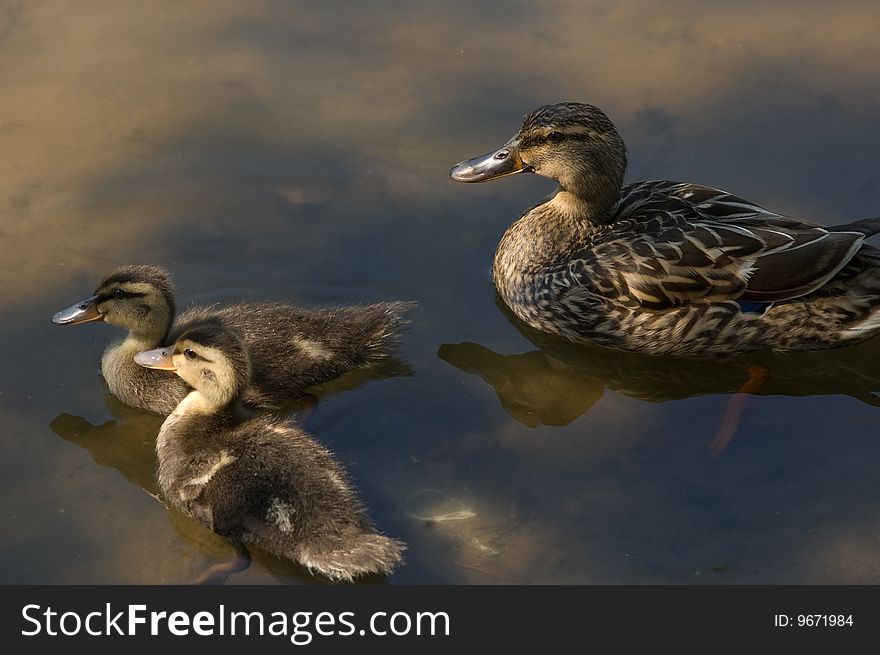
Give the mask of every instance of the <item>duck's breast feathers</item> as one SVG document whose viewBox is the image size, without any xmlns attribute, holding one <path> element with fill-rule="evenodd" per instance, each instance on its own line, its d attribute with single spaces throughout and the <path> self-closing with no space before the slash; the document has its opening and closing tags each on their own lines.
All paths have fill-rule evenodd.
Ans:
<svg viewBox="0 0 880 655">
<path fill-rule="evenodd" d="M 597 229 L 588 247 L 574 257 L 570 264 L 573 273 L 594 286 L 600 295 L 626 299 L 652 309 L 663 309 L 696 301 L 753 300 L 766 302 L 790 299 L 808 294 L 824 285 L 840 271 L 859 249 L 865 236 L 864 231 L 834 231 L 806 222 L 778 215 L 720 190 L 695 185 L 649 182 L 625 188 L 614 222 Z"/>
</svg>

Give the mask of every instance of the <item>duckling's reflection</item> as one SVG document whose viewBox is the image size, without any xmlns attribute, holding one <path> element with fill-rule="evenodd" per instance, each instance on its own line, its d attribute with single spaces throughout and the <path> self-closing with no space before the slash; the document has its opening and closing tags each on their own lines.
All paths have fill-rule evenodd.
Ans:
<svg viewBox="0 0 880 655">
<path fill-rule="evenodd" d="M 541 425 L 562 426 L 570 423 L 589 410 L 602 396 L 606 388 L 646 401 L 660 402 L 710 394 L 731 394 L 740 391 L 750 378 L 750 369 L 757 365 L 765 370 L 766 381 L 754 392 L 763 395 L 807 396 L 829 394 L 846 395 L 879 407 L 880 399 L 875 394 L 880 388 L 880 340 L 876 339 L 845 350 L 781 355 L 763 354 L 748 358 L 724 359 L 693 359 L 652 357 L 585 344 L 575 344 L 535 330 L 521 322 L 499 301 L 500 309 L 525 337 L 537 346 L 538 351 L 504 356 L 476 343 L 443 344 L 437 352 L 440 358 L 463 371 L 477 375 L 494 388 L 504 409 L 517 420 L 531 427 Z"/>
<path fill-rule="evenodd" d="M 118 400 L 111 393 L 106 393 L 104 398 L 106 406 L 114 418 L 99 425 L 92 424 L 86 418 L 62 412 L 49 423 L 54 433 L 69 442 L 88 450 L 97 464 L 117 469 L 129 481 L 155 496 L 159 492 L 155 481 L 156 459 L 155 447 L 156 437 L 165 417 L 131 408 Z"/>
<path fill-rule="evenodd" d="M 61 413 L 50 422 L 51 430 L 64 440 L 88 450 L 97 465 L 115 468 L 128 480 L 162 503 L 155 475 L 157 467 L 156 437 L 166 417 L 129 407 L 107 392 L 104 401 L 113 419 L 97 425 L 91 423 L 85 418 L 68 413 Z M 316 398 L 354 389 L 376 379 L 412 375 L 412 369 L 408 364 L 392 356 L 375 365 L 355 370 L 337 379 L 313 388 L 315 396 L 308 394 L 283 406 L 282 413 L 294 413 L 300 422 L 313 411 Z M 199 525 L 176 510 L 166 505 L 166 513 L 173 528 L 182 540 L 199 551 L 207 558 L 214 560 L 232 557 L 235 551 L 230 542 Z M 333 584 L 311 574 L 304 567 L 253 548 L 251 552 L 254 561 L 280 582 L 292 582 L 312 584 Z M 386 578 L 376 575 L 359 578 L 355 584 L 383 584 Z"/>
</svg>

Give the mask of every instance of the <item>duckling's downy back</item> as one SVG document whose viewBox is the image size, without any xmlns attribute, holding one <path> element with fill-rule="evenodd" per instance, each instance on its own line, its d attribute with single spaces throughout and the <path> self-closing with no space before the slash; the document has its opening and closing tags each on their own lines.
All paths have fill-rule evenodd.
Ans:
<svg viewBox="0 0 880 655">
<path fill-rule="evenodd" d="M 308 387 L 334 379 L 354 369 L 375 364 L 388 357 L 397 343 L 401 329 L 405 325 L 404 314 L 416 307 L 414 302 L 386 302 L 369 305 L 310 309 L 276 302 L 243 302 L 218 309 L 195 307 L 184 312 L 174 327 L 168 341 L 172 342 L 193 326 L 206 322 L 216 322 L 237 332 L 247 345 L 252 367 L 252 383 L 245 396 L 246 403 L 253 406 L 271 408 L 303 392 Z"/>
<path fill-rule="evenodd" d="M 159 486 L 168 499 L 174 499 L 186 514 L 206 522 L 211 529 L 235 542 L 254 544 L 267 551 L 297 562 L 315 572 L 336 580 L 350 580 L 366 574 L 389 574 L 401 562 L 404 546 L 401 542 L 376 532 L 354 490 L 348 475 L 327 450 L 301 430 L 268 416 L 254 418 L 237 425 L 229 425 L 227 417 L 217 416 L 209 420 L 177 427 L 179 438 L 164 438 L 159 453 Z"/>
<path fill-rule="evenodd" d="M 224 307 L 191 307 L 176 317 L 175 290 L 171 274 L 161 267 L 149 265 L 129 265 L 118 268 L 100 284 L 94 295 L 54 315 L 53 322 L 67 325 L 95 321 L 102 321 L 128 331 L 127 336 L 110 344 L 102 357 L 102 373 L 112 393 L 128 405 L 168 415 L 190 390 L 178 377 L 163 372 L 145 369 L 134 363 L 133 354 L 160 346 L 169 346 L 186 330 L 204 323 L 217 323 L 228 326 L 240 334 L 249 348 L 254 370 L 245 401 L 254 407 L 276 408 L 303 394 L 308 387 L 329 381 L 353 369 L 372 364 L 389 355 L 405 322 L 401 317 L 416 304 L 401 302 L 387 302 L 364 306 L 309 309 L 281 302 L 251 301 Z"/>
</svg>

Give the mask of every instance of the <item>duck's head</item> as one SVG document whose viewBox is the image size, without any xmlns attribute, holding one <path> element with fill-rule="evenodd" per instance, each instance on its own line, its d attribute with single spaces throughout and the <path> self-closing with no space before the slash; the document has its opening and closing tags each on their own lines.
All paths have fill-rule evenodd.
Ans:
<svg viewBox="0 0 880 655">
<path fill-rule="evenodd" d="M 93 295 L 55 314 L 52 319 L 55 324 L 76 324 L 94 321 L 102 321 L 127 330 L 145 338 L 159 342 L 164 338 L 173 320 L 175 312 L 174 289 L 171 275 L 162 267 L 147 265 L 129 265 L 118 268 L 100 284 Z"/>
<path fill-rule="evenodd" d="M 187 331 L 172 346 L 141 352 L 134 356 L 135 363 L 148 368 L 173 371 L 204 398 L 209 409 L 218 409 L 228 405 L 241 397 L 250 379 L 250 362 L 245 346 L 236 333 L 215 323 L 205 323 Z"/>
<path fill-rule="evenodd" d="M 579 103 L 560 103 L 542 106 L 527 115 L 519 131 L 500 148 L 482 156 L 460 162 L 453 167 L 450 174 L 453 180 L 464 182 L 482 182 L 521 172 L 532 172 L 558 181 L 562 190 L 570 192 L 589 202 L 604 202 L 610 197 L 615 202 L 619 195 L 626 167 L 626 150 L 623 141 L 614 125 L 601 109 L 591 105 Z"/>
</svg>

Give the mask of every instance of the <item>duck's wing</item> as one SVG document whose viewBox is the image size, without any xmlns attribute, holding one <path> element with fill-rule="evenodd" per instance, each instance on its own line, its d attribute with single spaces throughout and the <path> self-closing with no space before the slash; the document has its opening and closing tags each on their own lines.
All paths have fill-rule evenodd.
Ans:
<svg viewBox="0 0 880 655">
<path fill-rule="evenodd" d="M 600 229 L 593 235 L 590 246 L 575 256 L 569 264 L 570 272 L 600 295 L 628 299 L 648 308 L 662 309 L 701 300 L 717 301 L 736 300 L 771 302 L 803 296 L 821 287 L 839 272 L 859 249 L 866 234 L 860 231 L 834 231 L 806 222 L 774 214 L 721 191 L 692 185 L 675 185 L 690 188 L 678 194 L 653 188 L 636 200 L 622 205 L 615 222 Z"/>
</svg>

